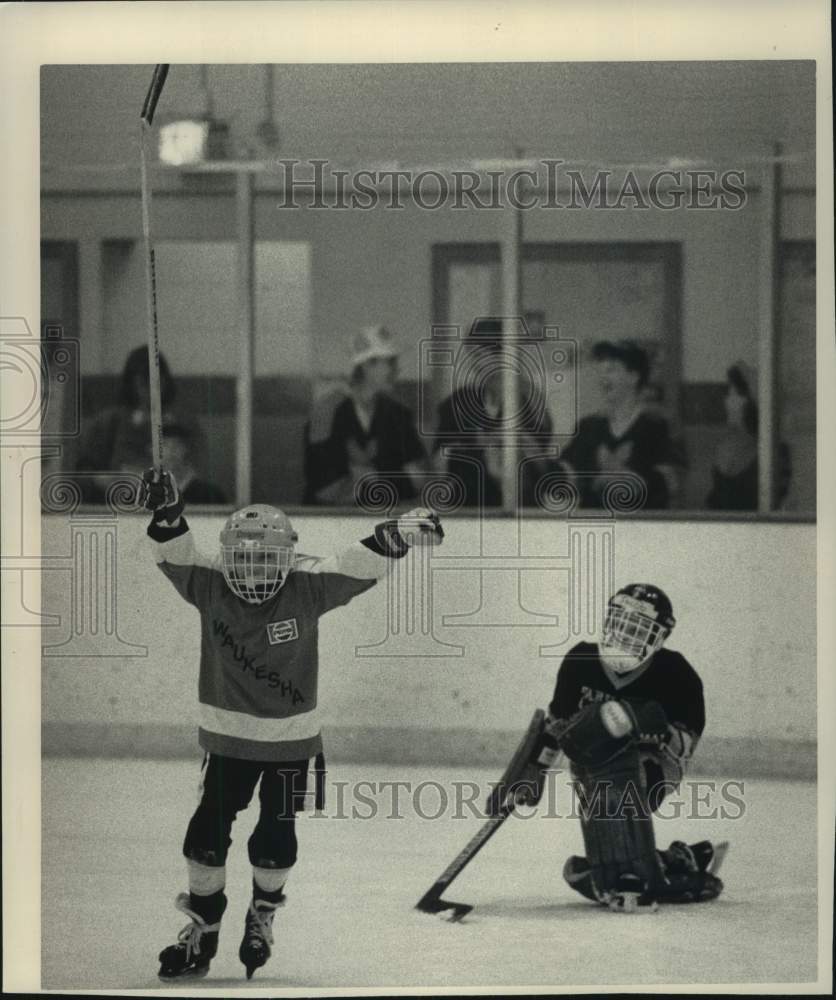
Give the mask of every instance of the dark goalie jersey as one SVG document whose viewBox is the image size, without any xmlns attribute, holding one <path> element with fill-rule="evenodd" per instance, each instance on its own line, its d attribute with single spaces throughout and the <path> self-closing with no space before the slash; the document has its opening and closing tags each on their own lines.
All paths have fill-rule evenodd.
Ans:
<svg viewBox="0 0 836 1000">
<path fill-rule="evenodd" d="M 599 657 L 597 644 L 582 642 L 573 647 L 564 659 L 559 670 L 554 695 L 549 707 L 550 714 L 557 719 L 569 719 L 588 704 L 614 699 L 633 701 L 657 701 L 665 711 L 669 726 L 668 740 L 661 744 L 642 744 L 643 755 L 657 761 L 667 780 L 678 783 L 705 727 L 705 711 L 702 682 L 694 669 L 680 653 L 663 647 L 654 654 L 648 663 L 627 675 L 619 675 L 607 668 Z"/>
</svg>

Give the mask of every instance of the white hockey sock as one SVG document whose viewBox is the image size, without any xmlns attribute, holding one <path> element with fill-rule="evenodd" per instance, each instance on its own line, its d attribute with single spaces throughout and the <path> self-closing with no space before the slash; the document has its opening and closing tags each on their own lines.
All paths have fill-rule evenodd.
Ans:
<svg viewBox="0 0 836 1000">
<path fill-rule="evenodd" d="M 223 890 L 225 886 L 225 867 L 212 867 L 204 865 L 191 859 L 187 859 L 189 890 L 196 895 L 205 896 L 212 895 Z"/>
<path fill-rule="evenodd" d="M 266 892 L 275 893 L 282 889 L 287 880 L 291 868 L 279 869 L 270 869 L 253 866 L 253 879 L 256 886 Z"/>
</svg>

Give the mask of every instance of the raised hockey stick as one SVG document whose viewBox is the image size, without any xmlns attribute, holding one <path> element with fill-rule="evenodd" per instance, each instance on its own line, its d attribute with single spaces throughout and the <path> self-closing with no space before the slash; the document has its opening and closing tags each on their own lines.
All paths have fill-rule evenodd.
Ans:
<svg viewBox="0 0 836 1000">
<path fill-rule="evenodd" d="M 149 394 L 153 465 L 160 473 L 163 464 L 162 413 L 160 379 L 159 340 L 157 310 L 155 258 L 150 226 L 151 206 L 151 194 L 147 169 L 147 136 L 150 131 L 157 104 L 169 70 L 169 64 L 157 64 L 141 111 L 140 144 L 142 213 L 142 224 L 145 247 L 147 322 L 149 361 Z"/>
</svg>

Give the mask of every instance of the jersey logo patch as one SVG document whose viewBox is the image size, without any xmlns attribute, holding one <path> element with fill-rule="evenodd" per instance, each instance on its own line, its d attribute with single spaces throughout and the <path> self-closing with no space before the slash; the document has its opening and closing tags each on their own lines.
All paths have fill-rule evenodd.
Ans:
<svg viewBox="0 0 836 1000">
<path fill-rule="evenodd" d="M 299 636 L 296 617 L 286 620 L 267 624 L 267 633 L 269 643 L 274 645 L 291 641 L 297 640 Z"/>
</svg>

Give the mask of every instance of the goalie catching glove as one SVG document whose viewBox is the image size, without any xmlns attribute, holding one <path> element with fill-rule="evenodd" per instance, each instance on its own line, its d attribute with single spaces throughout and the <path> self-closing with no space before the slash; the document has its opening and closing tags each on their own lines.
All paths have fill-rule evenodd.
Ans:
<svg viewBox="0 0 836 1000">
<path fill-rule="evenodd" d="M 169 526 L 175 526 L 184 510 L 184 503 L 180 495 L 174 475 L 164 470 L 148 469 L 143 474 L 142 481 L 138 491 L 137 504 L 152 512 L 154 522 L 158 524 L 164 522 Z"/>
<path fill-rule="evenodd" d="M 555 720 L 560 747 L 573 763 L 586 766 L 600 766 L 615 757 L 634 742 L 660 745 L 669 735 L 667 718 L 661 706 L 655 701 L 619 701 L 612 700 L 587 706 L 575 715 L 571 721 Z"/>
</svg>

